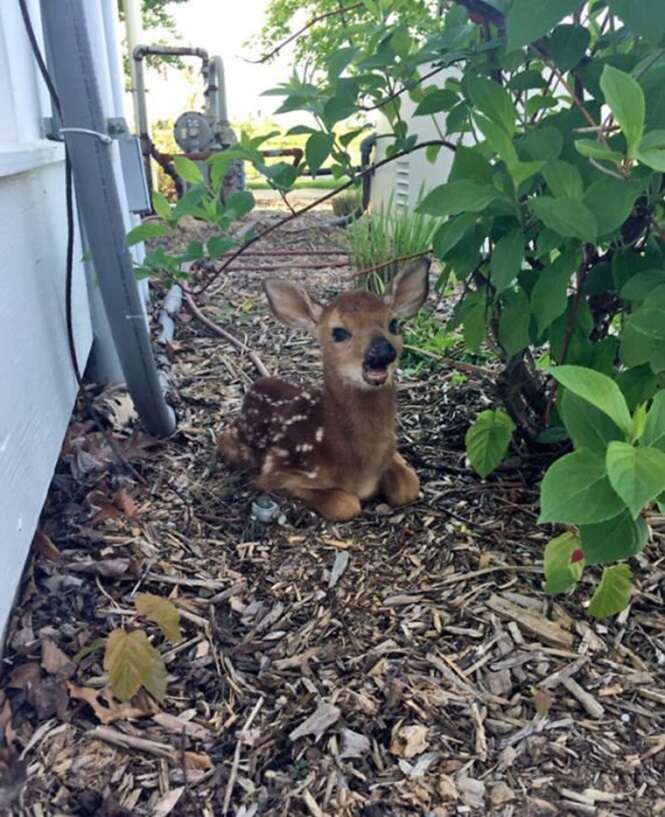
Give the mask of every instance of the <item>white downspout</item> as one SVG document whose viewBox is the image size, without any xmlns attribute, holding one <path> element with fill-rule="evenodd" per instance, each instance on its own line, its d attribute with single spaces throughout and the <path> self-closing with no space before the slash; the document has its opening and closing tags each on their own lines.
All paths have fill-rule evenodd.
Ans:
<svg viewBox="0 0 665 817">
<path fill-rule="evenodd" d="M 139 117 L 139 109 L 136 91 L 136 84 L 135 67 L 133 57 L 134 49 L 143 42 L 143 29 L 140 0 L 122 0 L 123 8 L 125 19 L 125 28 L 127 43 L 127 54 L 129 59 L 132 82 L 131 88 L 133 107 L 133 132 L 137 132 Z"/>
</svg>

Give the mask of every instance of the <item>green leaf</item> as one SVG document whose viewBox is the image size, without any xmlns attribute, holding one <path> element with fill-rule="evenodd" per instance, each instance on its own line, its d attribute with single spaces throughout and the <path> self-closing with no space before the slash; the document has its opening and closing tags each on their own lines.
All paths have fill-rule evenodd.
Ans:
<svg viewBox="0 0 665 817">
<path fill-rule="evenodd" d="M 599 160 L 618 162 L 624 158 L 622 154 L 607 147 L 601 143 L 594 140 L 585 139 L 575 140 L 574 144 L 577 151 L 583 156 Z"/>
<path fill-rule="evenodd" d="M 192 184 L 200 184 L 204 183 L 204 178 L 202 172 L 195 162 L 184 156 L 175 156 L 173 162 L 177 173 L 183 181 Z"/>
<path fill-rule="evenodd" d="M 355 100 L 345 96 L 339 97 L 332 97 L 325 104 L 323 112 L 323 121 L 328 128 L 332 128 L 336 123 L 349 117 L 356 113 L 356 107 Z"/>
<path fill-rule="evenodd" d="M 655 396 L 647 415 L 645 427 L 641 439 L 641 444 L 647 447 L 654 448 L 659 450 L 665 452 L 665 390 L 661 390 Z"/>
<path fill-rule="evenodd" d="M 505 292 L 503 298 L 504 302 L 499 321 L 498 339 L 501 346 L 509 357 L 514 356 L 529 345 L 529 336 L 530 316 L 528 296 L 521 287 L 516 291 L 509 290 Z"/>
<path fill-rule="evenodd" d="M 443 260 L 448 253 L 454 248 L 468 231 L 473 227 L 477 220 L 477 216 L 473 213 L 464 213 L 456 217 L 450 219 L 443 224 L 434 234 L 432 241 L 433 250 L 437 258 Z"/>
<path fill-rule="evenodd" d="M 639 516 L 635 521 L 627 510 L 612 519 L 597 524 L 581 526 L 580 533 L 586 564 L 590 565 L 610 563 L 636 556 L 645 547 L 648 537 L 648 530 L 644 520 Z"/>
<path fill-rule="evenodd" d="M 555 198 L 541 196 L 530 201 L 529 205 L 536 216 L 549 228 L 563 236 L 580 239 L 586 242 L 592 242 L 596 239 L 598 227 L 595 217 L 585 205 L 578 201 L 569 197 Z"/>
<path fill-rule="evenodd" d="M 620 564 L 608 568 L 604 568 L 601 580 L 592 597 L 588 612 L 594 618 L 605 618 L 621 612 L 629 603 L 632 590 L 632 574 L 628 565 Z"/>
<path fill-rule="evenodd" d="M 571 277 L 578 267 L 581 260 L 581 255 L 578 249 L 574 248 L 558 257 L 550 266 L 540 271 L 531 295 L 531 311 L 536 319 L 539 334 L 543 333 L 553 322 L 565 312 L 568 299 L 567 292 Z"/>
<path fill-rule="evenodd" d="M 665 309 L 644 307 L 631 315 L 627 325 L 630 325 L 631 329 L 655 340 L 665 340 Z"/>
<path fill-rule="evenodd" d="M 152 200 L 153 208 L 158 216 L 159 216 L 166 221 L 171 221 L 172 213 L 170 204 L 165 196 L 159 190 L 154 190 Z"/>
<path fill-rule="evenodd" d="M 641 163 L 646 165 L 651 168 L 660 172 L 665 172 L 665 130 L 656 130 L 646 133 L 640 142 L 636 152 L 636 157 Z"/>
<path fill-rule="evenodd" d="M 497 83 L 485 77 L 479 76 L 473 76 L 468 79 L 468 89 L 471 100 L 475 109 L 485 115 L 489 119 L 502 127 L 510 137 L 514 134 L 517 115 L 517 111 L 510 95 L 504 88 Z"/>
<path fill-rule="evenodd" d="M 556 461 L 547 471 L 541 485 L 541 511 L 538 523 L 557 522 L 568 524 L 592 524 L 612 518 L 620 513 L 624 508 L 624 504 L 610 484 L 603 458 L 584 448 L 564 456 Z"/>
<path fill-rule="evenodd" d="M 544 125 L 528 132 L 523 143 L 525 149 L 531 159 L 538 160 L 553 160 L 559 157 L 563 148 L 564 142 L 564 138 L 562 132 L 554 126 L 548 125 Z"/>
<path fill-rule="evenodd" d="M 626 366 L 630 368 L 643 365 L 649 361 L 657 349 L 658 344 L 657 340 L 633 329 L 629 318 L 626 323 L 620 339 L 620 358 L 622 363 Z"/>
<path fill-rule="evenodd" d="M 485 137 L 490 148 L 508 165 L 513 165 L 518 163 L 518 157 L 510 134 L 500 125 L 479 113 L 474 113 L 474 120 Z"/>
<path fill-rule="evenodd" d="M 605 414 L 585 400 L 579 397 L 570 391 L 565 391 L 561 401 L 561 411 L 563 422 L 576 449 L 585 448 L 600 456 L 605 457 L 608 444 L 613 441 L 625 439 L 623 433 L 613 421 Z"/>
<path fill-rule="evenodd" d="M 636 273 L 625 284 L 620 291 L 621 297 L 627 300 L 634 301 L 639 301 L 648 297 L 656 287 L 665 284 L 665 270 L 654 269 Z"/>
<path fill-rule="evenodd" d="M 486 294 L 484 290 L 479 290 L 467 297 L 464 304 L 463 319 L 463 332 L 465 344 L 470 351 L 477 353 L 487 334 L 487 315 Z"/>
<path fill-rule="evenodd" d="M 508 288 L 520 272 L 524 253 L 524 237 L 521 229 L 515 229 L 500 239 L 493 250 L 490 263 L 491 269 L 491 281 L 498 294 Z"/>
<path fill-rule="evenodd" d="M 225 203 L 225 214 L 234 220 L 238 220 L 246 215 L 253 209 L 255 202 L 253 194 L 249 191 L 236 191 L 229 196 Z"/>
<path fill-rule="evenodd" d="M 425 153 L 427 161 L 431 164 L 435 163 L 441 150 L 443 146 L 439 144 L 435 144 L 429 145 L 425 148 Z"/>
<path fill-rule="evenodd" d="M 549 370 L 550 374 L 567 389 L 598 408 L 614 421 L 617 426 L 627 435 L 630 431 L 632 419 L 626 401 L 617 384 L 605 375 L 590 369 L 578 366 L 566 365 L 560 365 Z"/>
<path fill-rule="evenodd" d="M 435 188 L 426 196 L 416 209 L 419 213 L 437 216 L 455 215 L 464 212 L 480 212 L 499 196 L 499 192 L 489 184 L 481 184 L 471 180 L 449 182 Z"/>
<path fill-rule="evenodd" d="M 334 138 L 332 134 L 318 132 L 311 135 L 307 141 L 305 148 L 305 155 L 308 167 L 312 175 L 316 175 L 317 172 L 330 155 L 333 146 Z"/>
<path fill-rule="evenodd" d="M 610 65 L 606 65 L 603 70 L 600 83 L 605 99 L 626 139 L 629 155 L 633 155 L 642 137 L 645 123 L 645 101 L 642 89 L 635 79 L 628 74 Z"/>
<path fill-rule="evenodd" d="M 555 29 L 549 39 L 549 48 L 551 56 L 557 66 L 562 72 L 566 72 L 577 66 L 585 54 L 590 42 L 590 33 L 588 29 L 580 25 L 562 24 Z"/>
<path fill-rule="evenodd" d="M 232 248 L 234 244 L 234 240 L 228 236 L 212 236 L 207 243 L 207 251 L 210 258 L 214 260 L 218 259 Z"/>
<path fill-rule="evenodd" d="M 413 115 L 418 116 L 433 115 L 440 112 L 450 110 L 458 101 L 458 97 L 452 90 L 445 89 L 438 89 L 426 94 L 416 108 Z"/>
<path fill-rule="evenodd" d="M 607 469 L 610 481 L 615 491 L 626 504 L 635 519 L 646 504 L 652 501 L 665 490 L 665 453 L 656 449 L 642 447 L 637 448 L 620 440 L 609 443 L 607 454 Z"/>
<path fill-rule="evenodd" d="M 459 145 L 455 153 L 449 178 L 449 182 L 455 182 L 463 180 L 471 180 L 483 184 L 490 184 L 492 179 L 492 168 L 489 162 L 480 152 L 479 148 L 470 148 L 463 145 Z"/>
<path fill-rule="evenodd" d="M 621 0 L 608 0 L 609 7 L 615 13 L 619 15 L 634 33 L 640 35 L 653 42 L 658 42 L 665 33 L 665 7 L 661 0 Z"/>
<path fill-rule="evenodd" d="M 507 17 L 507 50 L 512 51 L 538 39 L 553 29 L 556 24 L 569 15 L 579 6 L 579 0 L 514 0 Z"/>
<path fill-rule="evenodd" d="M 579 172 L 575 166 L 567 162 L 559 160 L 555 160 L 547 164 L 543 171 L 543 175 L 551 191 L 555 197 L 569 197 L 575 199 L 581 199 L 583 192 L 583 183 Z"/>
<path fill-rule="evenodd" d="M 632 212 L 634 204 L 639 194 L 639 188 L 635 185 L 609 177 L 594 182 L 586 191 L 583 198 L 584 205 L 593 213 L 598 225 L 598 236 L 607 235 L 617 229 L 624 224 Z"/>
<path fill-rule="evenodd" d="M 505 456 L 515 427 L 509 416 L 503 410 L 493 410 L 487 410 L 480 413 L 473 424 L 468 430 L 465 438 L 466 452 L 472 467 L 483 479 L 495 470 Z"/>
<path fill-rule="evenodd" d="M 540 161 L 522 162 L 518 161 L 509 163 L 508 169 L 516 187 L 517 187 L 537 173 L 541 172 L 545 162 Z"/>
<path fill-rule="evenodd" d="M 577 535 L 571 532 L 566 532 L 547 543 L 544 556 L 545 592 L 549 594 L 556 594 L 565 592 L 577 584 L 582 575 L 585 564 L 584 558 L 579 558 L 581 549 L 581 542 Z"/>
<path fill-rule="evenodd" d="M 339 77 L 360 51 L 359 47 L 353 46 L 349 46 L 336 50 L 327 60 L 327 68 L 330 81 L 333 82 Z"/>
<path fill-rule="evenodd" d="M 162 224 L 150 223 L 144 223 L 133 228 L 127 235 L 127 246 L 132 246 L 150 239 L 163 236 L 169 231 L 166 226 Z"/>
</svg>

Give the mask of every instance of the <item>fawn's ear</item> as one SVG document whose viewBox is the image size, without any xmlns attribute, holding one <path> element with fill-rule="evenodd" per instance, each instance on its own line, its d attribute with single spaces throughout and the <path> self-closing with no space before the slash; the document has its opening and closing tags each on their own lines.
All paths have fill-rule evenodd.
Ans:
<svg viewBox="0 0 665 817">
<path fill-rule="evenodd" d="M 394 315 L 398 317 L 410 317 L 416 314 L 424 304 L 428 296 L 430 260 L 423 257 L 410 264 L 395 276 L 389 291 L 386 296 L 386 301 L 391 304 Z"/>
<path fill-rule="evenodd" d="M 307 293 L 301 286 L 276 278 L 271 278 L 264 281 L 264 288 L 273 314 L 283 323 L 289 327 L 314 333 L 315 334 L 322 311 L 321 305 L 312 300 Z"/>
</svg>

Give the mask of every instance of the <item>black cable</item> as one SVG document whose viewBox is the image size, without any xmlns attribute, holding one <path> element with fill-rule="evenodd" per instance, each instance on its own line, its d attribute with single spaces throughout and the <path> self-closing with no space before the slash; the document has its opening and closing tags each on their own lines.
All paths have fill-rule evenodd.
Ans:
<svg viewBox="0 0 665 817">
<path fill-rule="evenodd" d="M 67 336 L 70 356 L 78 387 L 82 390 L 83 382 L 77 359 L 72 316 L 72 290 L 74 245 L 75 231 L 73 193 L 73 178 L 71 162 L 68 149 L 65 143 L 65 165 L 67 236 L 66 259 L 65 304 Z M 31 48 L 43 79 L 49 92 L 53 106 L 63 124 L 62 110 L 59 97 L 54 83 L 50 75 L 39 46 L 25 0 L 18 0 L 19 7 Z"/>
</svg>

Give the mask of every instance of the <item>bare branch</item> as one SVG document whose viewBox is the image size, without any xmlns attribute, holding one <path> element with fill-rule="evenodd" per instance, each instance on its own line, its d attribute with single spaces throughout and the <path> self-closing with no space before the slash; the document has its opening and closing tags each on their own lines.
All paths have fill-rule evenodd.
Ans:
<svg viewBox="0 0 665 817">
<path fill-rule="evenodd" d="M 268 227 L 262 232 L 254 236 L 227 257 L 226 261 L 211 276 L 195 294 L 202 294 L 233 261 L 241 255 L 251 246 L 271 233 L 321 204 L 331 199 L 339 193 L 347 189 L 364 177 L 373 173 L 382 166 L 423 148 L 442 145 L 455 152 L 456 147 L 452 142 L 437 139 L 421 143 L 408 150 L 398 152 L 391 156 L 381 160 L 353 176 L 345 183 L 313 201 L 301 209 Z"/>
<path fill-rule="evenodd" d="M 350 5 L 339 8 L 316 16 L 311 19 L 300 29 L 290 35 L 269 52 L 259 59 L 255 60 L 246 59 L 243 61 L 253 64 L 261 64 L 266 62 L 279 53 L 282 49 L 295 40 L 317 23 L 332 16 L 343 15 L 348 12 L 365 6 L 363 2 L 357 2 Z"/>
<path fill-rule="evenodd" d="M 199 308 L 194 301 L 191 293 L 188 288 L 182 286 L 183 293 L 186 305 L 190 313 L 205 326 L 213 332 L 229 342 L 243 354 L 246 354 L 258 372 L 262 377 L 271 377 L 269 372 L 256 352 L 251 349 L 229 332 L 206 317 Z"/>
</svg>

